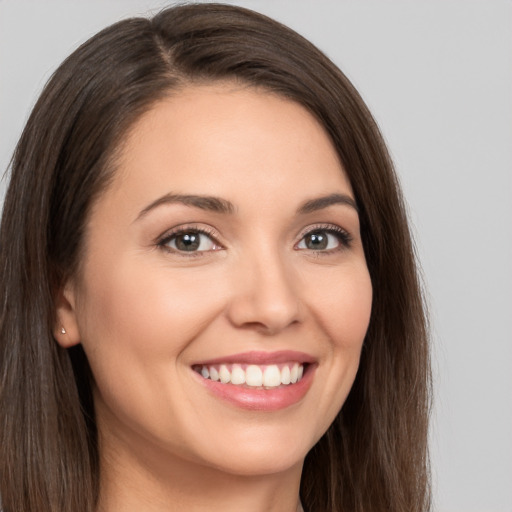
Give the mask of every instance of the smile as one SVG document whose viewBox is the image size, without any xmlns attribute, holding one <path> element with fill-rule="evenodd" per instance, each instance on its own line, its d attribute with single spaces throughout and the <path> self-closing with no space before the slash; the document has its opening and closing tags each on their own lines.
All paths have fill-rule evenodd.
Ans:
<svg viewBox="0 0 512 512">
<path fill-rule="evenodd" d="M 230 355 L 207 361 L 198 361 L 192 365 L 193 374 L 211 395 L 237 408 L 255 411 L 264 411 L 271 412 L 287 408 L 302 401 L 312 384 L 318 363 L 316 359 L 310 355 L 300 352 L 285 350 L 271 353 L 267 352 L 255 351 Z"/>
<path fill-rule="evenodd" d="M 192 369 L 201 374 L 203 378 L 219 382 L 223 384 L 229 384 L 251 388 L 259 388 L 270 389 L 297 383 L 302 379 L 304 371 L 304 364 L 297 362 L 288 362 L 286 363 L 266 365 L 244 364 L 197 365 Z"/>
</svg>

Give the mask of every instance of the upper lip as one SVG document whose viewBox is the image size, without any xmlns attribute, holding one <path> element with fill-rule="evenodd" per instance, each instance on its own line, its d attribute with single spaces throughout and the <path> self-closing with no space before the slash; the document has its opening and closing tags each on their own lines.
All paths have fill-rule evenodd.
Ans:
<svg viewBox="0 0 512 512">
<path fill-rule="evenodd" d="M 308 363 L 315 363 L 315 357 L 303 352 L 288 350 L 282 350 L 280 351 L 269 352 L 259 351 L 250 351 L 216 358 L 198 362 L 194 365 L 213 365 L 226 363 L 231 364 L 237 363 L 244 364 L 264 365 L 277 364 L 289 362 Z"/>
</svg>

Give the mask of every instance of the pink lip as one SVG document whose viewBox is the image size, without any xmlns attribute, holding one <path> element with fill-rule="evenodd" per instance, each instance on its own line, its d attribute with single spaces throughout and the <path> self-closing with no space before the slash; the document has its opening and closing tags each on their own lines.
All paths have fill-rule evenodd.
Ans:
<svg viewBox="0 0 512 512">
<path fill-rule="evenodd" d="M 204 378 L 197 372 L 192 370 L 195 377 L 211 393 L 217 397 L 239 408 L 254 411 L 277 411 L 288 407 L 300 401 L 306 394 L 311 386 L 316 368 L 315 359 L 307 354 L 294 351 L 281 351 L 270 353 L 253 351 L 205 361 L 196 365 L 213 365 L 225 363 L 260 364 L 276 364 L 288 362 L 297 362 L 305 364 L 304 373 L 302 379 L 296 383 L 269 389 L 253 388 L 230 384 L 224 384 Z"/>
<path fill-rule="evenodd" d="M 315 358 L 303 352 L 285 350 L 272 352 L 251 351 L 208 360 L 195 363 L 192 366 L 201 365 L 216 365 L 225 363 L 230 364 L 238 363 L 243 364 L 249 364 L 264 365 L 277 364 L 289 362 L 310 363 L 315 363 Z"/>
</svg>

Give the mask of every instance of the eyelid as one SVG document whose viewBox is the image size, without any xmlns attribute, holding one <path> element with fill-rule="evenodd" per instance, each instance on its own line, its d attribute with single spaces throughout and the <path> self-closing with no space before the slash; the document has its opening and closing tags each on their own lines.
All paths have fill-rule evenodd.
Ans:
<svg viewBox="0 0 512 512">
<path fill-rule="evenodd" d="M 336 224 L 324 223 L 320 223 L 318 224 L 310 225 L 303 229 L 298 236 L 293 248 L 297 248 L 297 246 L 304 238 L 306 236 L 317 231 L 325 231 L 337 235 L 340 239 L 340 246 L 339 248 L 317 251 L 319 253 L 329 254 L 329 253 L 348 248 L 353 240 L 353 237 L 348 230 Z"/>
<path fill-rule="evenodd" d="M 220 235 L 213 227 L 206 225 L 199 225 L 195 223 L 189 224 L 185 223 L 174 227 L 166 231 L 155 240 L 155 245 L 175 254 L 188 257 L 205 255 L 204 253 L 216 252 L 218 250 L 225 249 L 225 245 L 219 242 Z M 166 244 L 174 237 L 184 233 L 192 232 L 193 231 L 207 236 L 221 249 L 216 249 L 212 251 L 192 251 L 188 253 L 170 248 Z M 340 243 L 340 247 L 332 249 L 320 250 L 315 252 L 327 254 L 348 248 L 353 240 L 352 236 L 348 230 L 336 224 L 326 223 L 319 223 L 310 225 L 301 230 L 294 245 L 294 249 L 300 250 L 296 247 L 307 235 L 316 231 L 324 231 L 338 236 Z"/>
<path fill-rule="evenodd" d="M 220 236 L 218 233 L 213 227 L 205 225 L 200 225 L 192 223 L 193 224 L 182 224 L 174 227 L 166 231 L 155 240 L 155 245 L 168 251 L 173 253 L 190 257 L 191 256 L 196 256 L 213 251 L 193 251 L 187 253 L 170 248 L 166 244 L 174 237 L 184 233 L 195 232 L 205 235 L 212 239 L 216 246 L 220 247 L 218 250 L 225 248 L 223 244 L 218 241 Z"/>
</svg>

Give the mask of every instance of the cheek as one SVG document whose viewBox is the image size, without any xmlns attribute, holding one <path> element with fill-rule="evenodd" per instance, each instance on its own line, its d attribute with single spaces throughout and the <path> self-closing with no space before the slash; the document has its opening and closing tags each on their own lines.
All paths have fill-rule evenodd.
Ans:
<svg viewBox="0 0 512 512">
<path fill-rule="evenodd" d="M 369 323 L 372 304 L 372 284 L 364 261 L 359 264 L 344 268 L 334 269 L 322 279 L 316 281 L 315 292 L 311 291 L 310 309 L 313 313 L 317 324 L 320 328 L 323 344 L 325 348 L 318 370 L 321 377 L 322 388 L 318 390 L 317 402 L 318 410 L 325 410 L 321 431 L 325 431 L 339 412 L 349 393 L 358 370 L 361 351 Z"/>
<path fill-rule="evenodd" d="M 366 265 L 363 261 L 356 264 L 336 269 L 325 275 L 322 280 L 317 277 L 314 288 L 309 295 L 311 308 L 315 313 L 317 320 L 331 341 L 331 347 L 333 351 L 360 351 L 369 323 L 372 304 L 372 285 Z"/>
<path fill-rule="evenodd" d="M 92 346 L 108 342 L 109 347 L 120 346 L 142 353 L 144 358 L 153 354 L 159 358 L 159 349 L 166 353 L 171 349 L 177 353 L 200 329 L 200 325 L 212 319 L 220 307 L 217 300 L 205 288 L 204 274 L 193 270 L 174 272 L 158 263 L 152 266 L 130 262 L 106 265 L 104 272 L 97 268 L 95 273 L 87 279 L 84 289 L 84 309 L 79 316 L 85 321 L 81 327 L 85 342 Z"/>
<path fill-rule="evenodd" d="M 223 298 L 219 293 L 211 294 L 205 287 L 205 274 L 198 269 L 176 271 L 157 262 L 153 265 L 141 264 L 140 260 L 128 260 L 106 265 L 102 268 L 97 267 L 85 276 L 80 303 L 83 307 L 79 309 L 79 325 L 83 345 L 93 373 L 96 385 L 96 406 L 100 407 L 102 416 L 110 421 L 115 417 L 137 429 L 155 430 L 160 426 L 163 433 L 168 426 L 162 418 L 167 418 L 161 411 L 174 411 L 177 403 L 181 408 L 184 395 L 179 388 L 184 369 L 182 355 L 209 323 L 215 319 L 222 308 Z"/>
<path fill-rule="evenodd" d="M 180 368 L 179 362 L 183 352 L 207 324 L 215 318 L 220 308 L 218 296 L 214 297 L 205 290 L 204 274 L 198 271 L 175 271 L 153 260 L 151 265 L 141 263 L 142 258 L 131 258 L 105 264 L 89 270 L 85 277 L 79 311 L 79 325 L 83 346 L 86 353 L 98 387 L 105 400 L 113 404 L 122 400 L 133 403 L 146 402 L 143 393 L 152 388 L 162 389 L 162 382 L 168 382 Z"/>
</svg>

